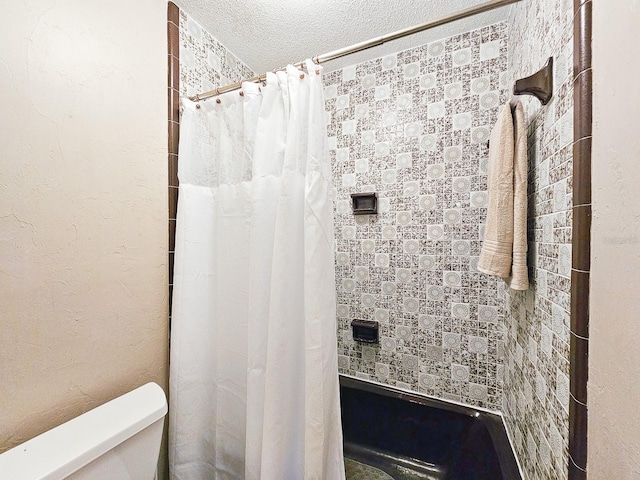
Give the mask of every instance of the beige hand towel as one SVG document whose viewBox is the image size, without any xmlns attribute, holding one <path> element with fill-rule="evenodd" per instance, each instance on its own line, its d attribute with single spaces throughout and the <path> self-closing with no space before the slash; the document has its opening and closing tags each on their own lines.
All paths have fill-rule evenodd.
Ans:
<svg viewBox="0 0 640 480">
<path fill-rule="evenodd" d="M 511 271 L 514 225 L 514 172 L 513 168 L 514 146 L 513 121 L 509 102 L 500 110 L 496 124 L 492 130 L 490 137 L 488 167 L 488 205 L 484 239 L 477 270 L 484 273 L 504 278 L 509 277 Z"/>
<path fill-rule="evenodd" d="M 507 279 L 507 283 L 513 290 L 527 290 L 529 286 L 527 264 L 527 212 L 528 208 L 527 185 L 528 164 L 527 157 L 527 134 L 522 104 L 518 102 L 513 115 L 514 125 L 514 176 L 513 245 L 513 257 L 511 269 L 511 277 Z"/>
</svg>

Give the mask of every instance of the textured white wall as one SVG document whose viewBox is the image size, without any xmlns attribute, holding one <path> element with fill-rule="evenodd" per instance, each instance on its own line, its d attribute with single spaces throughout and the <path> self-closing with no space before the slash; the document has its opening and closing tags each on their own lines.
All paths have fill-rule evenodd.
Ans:
<svg viewBox="0 0 640 480">
<path fill-rule="evenodd" d="M 167 348 L 167 116 L 166 3 L 160 0 L 89 2 L 78 0 L 22 0 L 3 5 L 4 22 L 0 32 L 0 162 L 0 447 L 1 451 L 139 385 L 152 380 L 166 386 Z"/>
<path fill-rule="evenodd" d="M 637 408 L 640 403 L 640 294 L 640 203 L 638 199 L 638 185 L 640 181 L 640 120 L 640 94 L 636 82 L 640 75 L 640 63 L 629 56 L 640 40 L 640 2 L 635 0 L 620 2 L 594 2 L 593 27 L 594 115 L 593 148 L 593 207 L 590 345 L 589 410 L 589 455 L 587 468 L 590 479 L 640 480 L 640 415 Z"/>
</svg>

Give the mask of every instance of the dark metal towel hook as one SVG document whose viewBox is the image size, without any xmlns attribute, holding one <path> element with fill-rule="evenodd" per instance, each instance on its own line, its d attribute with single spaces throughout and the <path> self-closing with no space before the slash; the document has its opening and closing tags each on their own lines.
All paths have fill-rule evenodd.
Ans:
<svg viewBox="0 0 640 480">
<path fill-rule="evenodd" d="M 549 57 L 546 64 L 539 71 L 532 75 L 522 79 L 516 80 L 513 90 L 513 95 L 521 95 L 525 94 L 532 95 L 539 99 L 542 105 L 546 105 L 552 97 L 553 85 L 553 79 L 552 75 L 553 67 L 553 57 Z"/>
</svg>

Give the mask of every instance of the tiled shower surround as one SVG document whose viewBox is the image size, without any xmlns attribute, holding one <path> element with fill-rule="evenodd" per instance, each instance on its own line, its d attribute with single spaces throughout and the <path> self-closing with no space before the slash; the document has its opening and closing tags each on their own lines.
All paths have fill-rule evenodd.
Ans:
<svg viewBox="0 0 640 480">
<path fill-rule="evenodd" d="M 335 215 L 339 361 L 341 372 L 441 398 L 503 411 L 526 480 L 562 480 L 567 478 L 568 324 L 571 254 L 571 221 L 572 59 L 571 2 L 567 0 L 529 0 L 513 5 L 509 21 L 324 74 L 331 159 L 337 193 Z M 534 73 L 552 54 L 555 58 L 554 97 L 546 108 L 532 97 L 521 97 L 529 126 L 529 269 L 531 286 L 528 292 L 511 292 L 502 281 L 476 271 L 486 213 L 487 140 L 500 106 L 508 100 L 513 80 Z M 180 10 L 180 93 L 193 95 L 255 74 L 187 15 Z M 368 346 L 352 342 L 350 322 L 354 318 L 379 320 L 381 344 Z M 375 190 L 379 199 L 378 216 L 353 216 L 349 194 Z"/>
<path fill-rule="evenodd" d="M 554 56 L 554 96 L 546 107 L 531 97 L 522 97 L 528 126 L 529 194 L 528 228 L 529 234 L 529 262 L 532 285 L 527 293 L 505 290 L 505 363 L 503 412 L 519 459 L 527 479 L 533 480 L 563 480 L 567 478 L 568 457 L 567 453 L 569 393 L 569 328 L 571 257 L 573 104 L 572 74 L 573 66 L 573 2 L 569 0 L 530 0 L 513 5 L 508 23 L 509 65 L 509 82 L 537 71 L 550 56 Z"/>
<path fill-rule="evenodd" d="M 504 22 L 325 74 L 325 104 L 330 120 L 328 132 L 337 197 L 335 214 L 339 365 L 341 372 L 442 398 L 498 410 L 502 408 L 502 370 L 504 350 L 503 299 L 498 298 L 501 281 L 476 271 L 486 211 L 488 137 L 500 107 L 506 102 L 507 26 Z M 354 319 L 378 320 L 380 327 L 380 344 L 371 346 L 352 341 L 350 322 Z M 376 191 L 379 201 L 379 214 L 369 216 L 352 215 L 349 194 Z"/>
<path fill-rule="evenodd" d="M 250 78 L 255 75 L 244 63 L 222 45 L 208 32 L 181 9 L 180 14 L 180 90 L 182 94 L 190 96 L 207 91 L 244 79 Z"/>
</svg>

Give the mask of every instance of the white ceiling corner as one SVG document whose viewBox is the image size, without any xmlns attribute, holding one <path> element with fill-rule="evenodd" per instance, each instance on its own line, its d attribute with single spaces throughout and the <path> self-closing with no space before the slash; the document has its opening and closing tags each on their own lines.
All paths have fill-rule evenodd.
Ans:
<svg viewBox="0 0 640 480">
<path fill-rule="evenodd" d="M 256 72 L 261 73 L 285 65 L 422 23 L 438 19 L 448 14 L 482 3 L 487 0 L 261 0 L 174 0 L 178 6 L 208 31 L 221 43 Z M 325 70 L 332 70 L 426 43 L 507 19 L 510 6 L 500 8 L 407 37 L 346 57 L 326 63 Z"/>
</svg>

